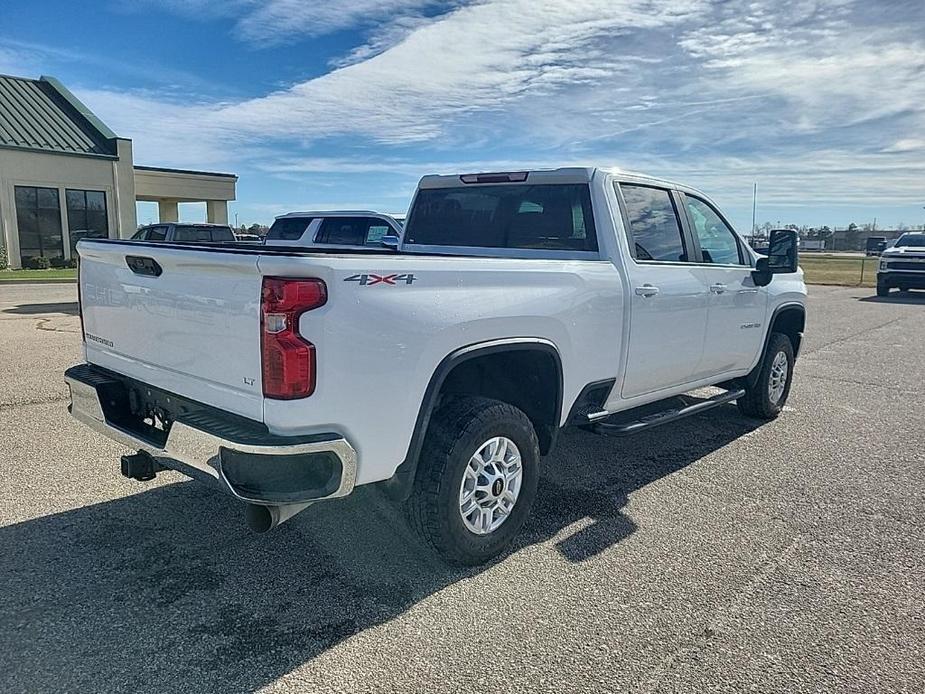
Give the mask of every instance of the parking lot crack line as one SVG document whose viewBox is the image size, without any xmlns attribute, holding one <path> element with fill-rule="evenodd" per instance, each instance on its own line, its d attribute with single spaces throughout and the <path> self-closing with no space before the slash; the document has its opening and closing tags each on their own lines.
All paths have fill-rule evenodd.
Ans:
<svg viewBox="0 0 925 694">
<path fill-rule="evenodd" d="M 66 329 L 47 325 L 52 319 L 40 319 L 35 326 L 38 330 L 73 334 L 77 334 L 81 331 L 76 330 Z"/>
<path fill-rule="evenodd" d="M 69 401 L 70 397 L 67 395 L 62 395 L 60 396 L 56 396 L 28 401 L 11 403 L 0 403 L 0 412 L 26 407 L 38 405 L 51 404 L 60 402 Z"/>
<path fill-rule="evenodd" d="M 867 334 L 896 323 L 905 320 L 905 317 L 898 317 L 878 325 L 870 327 L 855 333 L 838 338 L 810 350 L 804 350 L 801 354 L 806 355 L 813 354 L 832 346 Z"/>
<path fill-rule="evenodd" d="M 804 534 L 799 532 L 777 553 L 758 564 L 749 579 L 726 606 L 718 611 L 703 630 L 693 638 L 691 643 L 680 646 L 665 656 L 659 664 L 655 666 L 639 691 L 646 693 L 654 692 L 682 658 L 693 656 L 708 647 L 715 634 L 727 626 L 728 617 L 739 612 L 758 589 L 782 563 L 791 558 L 804 542 Z"/>
</svg>

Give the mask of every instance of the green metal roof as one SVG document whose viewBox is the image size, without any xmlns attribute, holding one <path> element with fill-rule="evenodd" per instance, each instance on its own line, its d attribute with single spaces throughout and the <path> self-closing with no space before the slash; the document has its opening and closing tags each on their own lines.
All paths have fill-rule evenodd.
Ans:
<svg viewBox="0 0 925 694">
<path fill-rule="evenodd" d="M 0 75 L 0 146 L 72 154 L 111 157 L 116 155 L 115 135 L 85 106 L 55 79 L 44 76 L 38 80 Z"/>
</svg>

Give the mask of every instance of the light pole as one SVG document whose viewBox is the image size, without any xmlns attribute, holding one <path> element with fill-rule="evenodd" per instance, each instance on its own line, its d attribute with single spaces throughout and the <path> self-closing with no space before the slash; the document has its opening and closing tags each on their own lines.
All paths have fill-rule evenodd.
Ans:
<svg viewBox="0 0 925 694">
<path fill-rule="evenodd" d="M 752 228 L 751 233 L 753 241 L 757 233 L 756 215 L 757 195 L 757 182 L 755 182 L 753 189 L 753 198 L 752 221 Z"/>
</svg>

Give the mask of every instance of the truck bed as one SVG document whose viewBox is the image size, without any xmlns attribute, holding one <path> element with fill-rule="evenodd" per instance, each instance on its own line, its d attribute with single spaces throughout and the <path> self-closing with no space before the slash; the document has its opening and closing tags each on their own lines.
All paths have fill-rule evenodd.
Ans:
<svg viewBox="0 0 925 694">
<path fill-rule="evenodd" d="M 407 454 L 425 392 L 440 362 L 464 346 L 499 339 L 529 339 L 551 344 L 572 366 L 563 374 L 564 400 L 571 403 L 585 384 L 610 376 L 620 348 L 622 285 L 611 263 L 541 258 L 512 258 L 364 249 L 310 250 L 232 244 L 146 243 L 112 240 L 79 242 L 81 302 L 87 362 L 179 396 L 266 424 L 271 433 L 289 436 L 335 431 L 356 443 L 362 461 L 359 472 L 361 483 L 388 478 Z M 318 279 L 326 283 L 326 304 L 300 315 L 297 332 L 315 348 L 317 376 L 313 394 L 293 401 L 263 397 L 261 290 L 266 277 Z M 139 274 L 128 267 L 128 257 L 143 258 L 161 268 L 160 276 Z"/>
</svg>

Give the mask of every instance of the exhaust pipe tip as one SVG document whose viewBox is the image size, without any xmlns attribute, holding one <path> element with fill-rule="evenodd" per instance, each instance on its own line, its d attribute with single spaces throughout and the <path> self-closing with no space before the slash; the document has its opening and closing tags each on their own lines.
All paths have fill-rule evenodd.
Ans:
<svg viewBox="0 0 925 694">
<path fill-rule="evenodd" d="M 247 504 L 245 511 L 245 521 L 248 527 L 253 531 L 257 533 L 264 533 L 274 528 L 278 524 L 279 515 L 276 507 L 272 507 L 254 504 Z"/>
<path fill-rule="evenodd" d="M 312 502 L 300 502 L 300 503 L 270 506 L 248 503 L 245 509 L 245 522 L 250 529 L 258 533 L 265 533 L 291 518 L 309 506 Z"/>
</svg>

